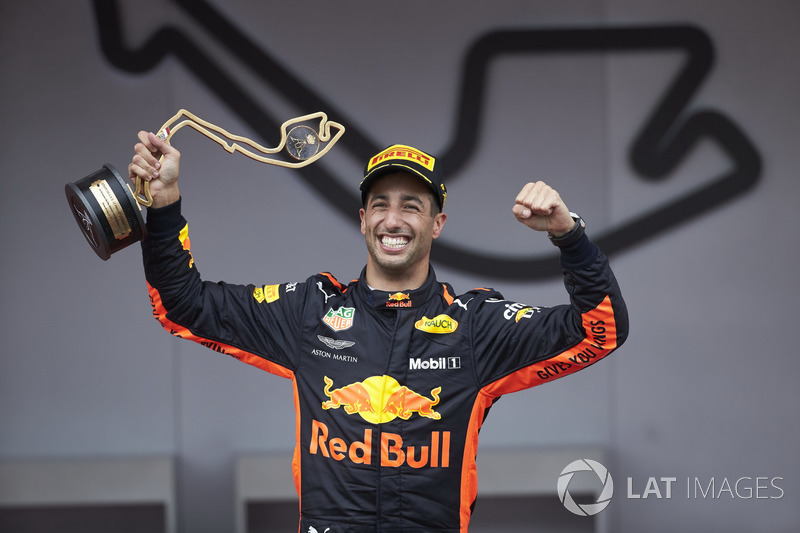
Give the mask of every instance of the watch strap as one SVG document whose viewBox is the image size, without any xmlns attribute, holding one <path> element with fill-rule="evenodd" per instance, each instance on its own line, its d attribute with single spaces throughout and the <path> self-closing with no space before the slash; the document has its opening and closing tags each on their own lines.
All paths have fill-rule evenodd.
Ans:
<svg viewBox="0 0 800 533">
<path fill-rule="evenodd" d="M 577 213 L 569 212 L 575 223 L 575 224 L 569 232 L 563 235 L 557 237 L 548 232 L 548 236 L 552 243 L 553 244 L 558 247 L 562 247 L 567 246 L 575 242 L 582 237 L 585 232 L 585 222 Z"/>
</svg>

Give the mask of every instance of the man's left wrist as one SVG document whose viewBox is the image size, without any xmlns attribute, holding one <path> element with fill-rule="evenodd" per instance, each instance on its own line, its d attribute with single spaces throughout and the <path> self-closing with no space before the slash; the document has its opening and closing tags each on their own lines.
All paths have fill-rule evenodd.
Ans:
<svg viewBox="0 0 800 533">
<path fill-rule="evenodd" d="M 548 237 L 555 246 L 561 247 L 566 246 L 578 240 L 585 233 L 585 221 L 577 214 L 573 212 L 569 213 L 574 222 L 573 227 L 565 233 L 558 235 L 548 232 Z"/>
</svg>

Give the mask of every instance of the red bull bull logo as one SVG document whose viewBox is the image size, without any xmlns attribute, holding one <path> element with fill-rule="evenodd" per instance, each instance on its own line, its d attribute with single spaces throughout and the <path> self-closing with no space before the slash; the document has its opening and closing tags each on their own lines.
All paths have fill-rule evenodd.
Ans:
<svg viewBox="0 0 800 533">
<path fill-rule="evenodd" d="M 387 299 L 386 307 L 411 307 L 412 305 L 410 294 L 399 292 L 395 292 L 397 293 L 390 294 Z"/>
<path fill-rule="evenodd" d="M 402 386 L 390 395 L 383 410 L 384 414 L 392 414 L 406 420 L 416 413 L 421 416 L 437 420 L 441 418 L 440 414 L 431 408 L 439 403 L 439 394 L 441 391 L 441 387 L 434 388 L 431 392 L 432 399 L 421 395 L 404 386 Z"/>
<path fill-rule="evenodd" d="M 430 398 L 399 384 L 392 376 L 371 376 L 361 382 L 356 382 L 337 388 L 333 388 L 333 380 L 324 376 L 324 393 L 328 400 L 321 403 L 324 410 L 341 408 L 349 415 L 359 414 L 366 421 L 377 424 L 391 421 L 398 417 L 407 420 L 415 414 L 434 420 L 441 420 L 441 414 L 433 409 L 440 401 L 441 386 L 431 389 Z M 432 431 L 428 442 L 421 445 L 406 445 L 401 435 L 383 431 L 380 434 L 380 445 L 376 450 L 380 456 L 380 465 L 384 467 L 397 467 L 407 464 L 413 468 L 432 467 L 449 467 L 450 431 Z M 341 461 L 346 459 L 357 464 L 373 464 L 373 429 L 364 428 L 363 439 L 348 443 L 344 438 L 330 436 L 328 425 L 313 419 L 309 453 Z"/>
<path fill-rule="evenodd" d="M 356 382 L 334 389 L 332 380 L 326 376 L 323 378 L 325 383 L 324 393 L 329 399 L 321 404 L 324 410 L 342 408 L 348 414 L 358 414 L 365 420 L 372 423 L 379 424 L 390 421 L 398 417 L 407 420 L 414 414 L 434 420 L 440 420 L 442 415 L 433 409 L 440 401 L 441 386 L 432 389 L 429 398 L 405 386 L 401 386 L 392 376 L 371 376 L 361 382 Z"/>
<path fill-rule="evenodd" d="M 369 392 L 362 383 L 353 383 L 331 391 L 333 381 L 325 375 L 324 379 L 325 385 L 324 391 L 325 395 L 329 397 L 329 401 L 322 402 L 322 408 L 326 410 L 343 407 L 347 414 L 352 414 L 364 412 L 369 413 L 375 413 Z"/>
</svg>

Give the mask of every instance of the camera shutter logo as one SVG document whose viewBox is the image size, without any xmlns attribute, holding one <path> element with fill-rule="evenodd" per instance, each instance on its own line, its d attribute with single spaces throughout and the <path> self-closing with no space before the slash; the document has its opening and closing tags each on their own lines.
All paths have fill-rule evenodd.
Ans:
<svg viewBox="0 0 800 533">
<path fill-rule="evenodd" d="M 613 495 L 613 480 L 607 469 L 599 462 L 589 459 L 581 459 L 571 463 L 564 468 L 559 477 L 557 484 L 557 490 L 559 498 L 567 510 L 577 515 L 584 516 L 591 516 L 597 514 L 607 507 L 610 502 Z M 595 503 L 583 504 L 577 504 L 573 499 L 568 490 L 568 485 L 575 474 L 584 471 L 593 472 L 599 479 L 603 486 L 602 490 Z"/>
</svg>

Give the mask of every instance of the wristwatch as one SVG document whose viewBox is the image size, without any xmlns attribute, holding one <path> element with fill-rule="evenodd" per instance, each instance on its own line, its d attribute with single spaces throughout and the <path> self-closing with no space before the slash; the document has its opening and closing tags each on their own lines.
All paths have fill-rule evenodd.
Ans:
<svg viewBox="0 0 800 533">
<path fill-rule="evenodd" d="M 567 233 L 561 236 L 557 237 L 548 232 L 548 237 L 555 246 L 560 247 L 567 246 L 577 241 L 585 232 L 585 221 L 577 214 L 570 211 L 570 215 L 575 222 L 574 228 Z"/>
</svg>

